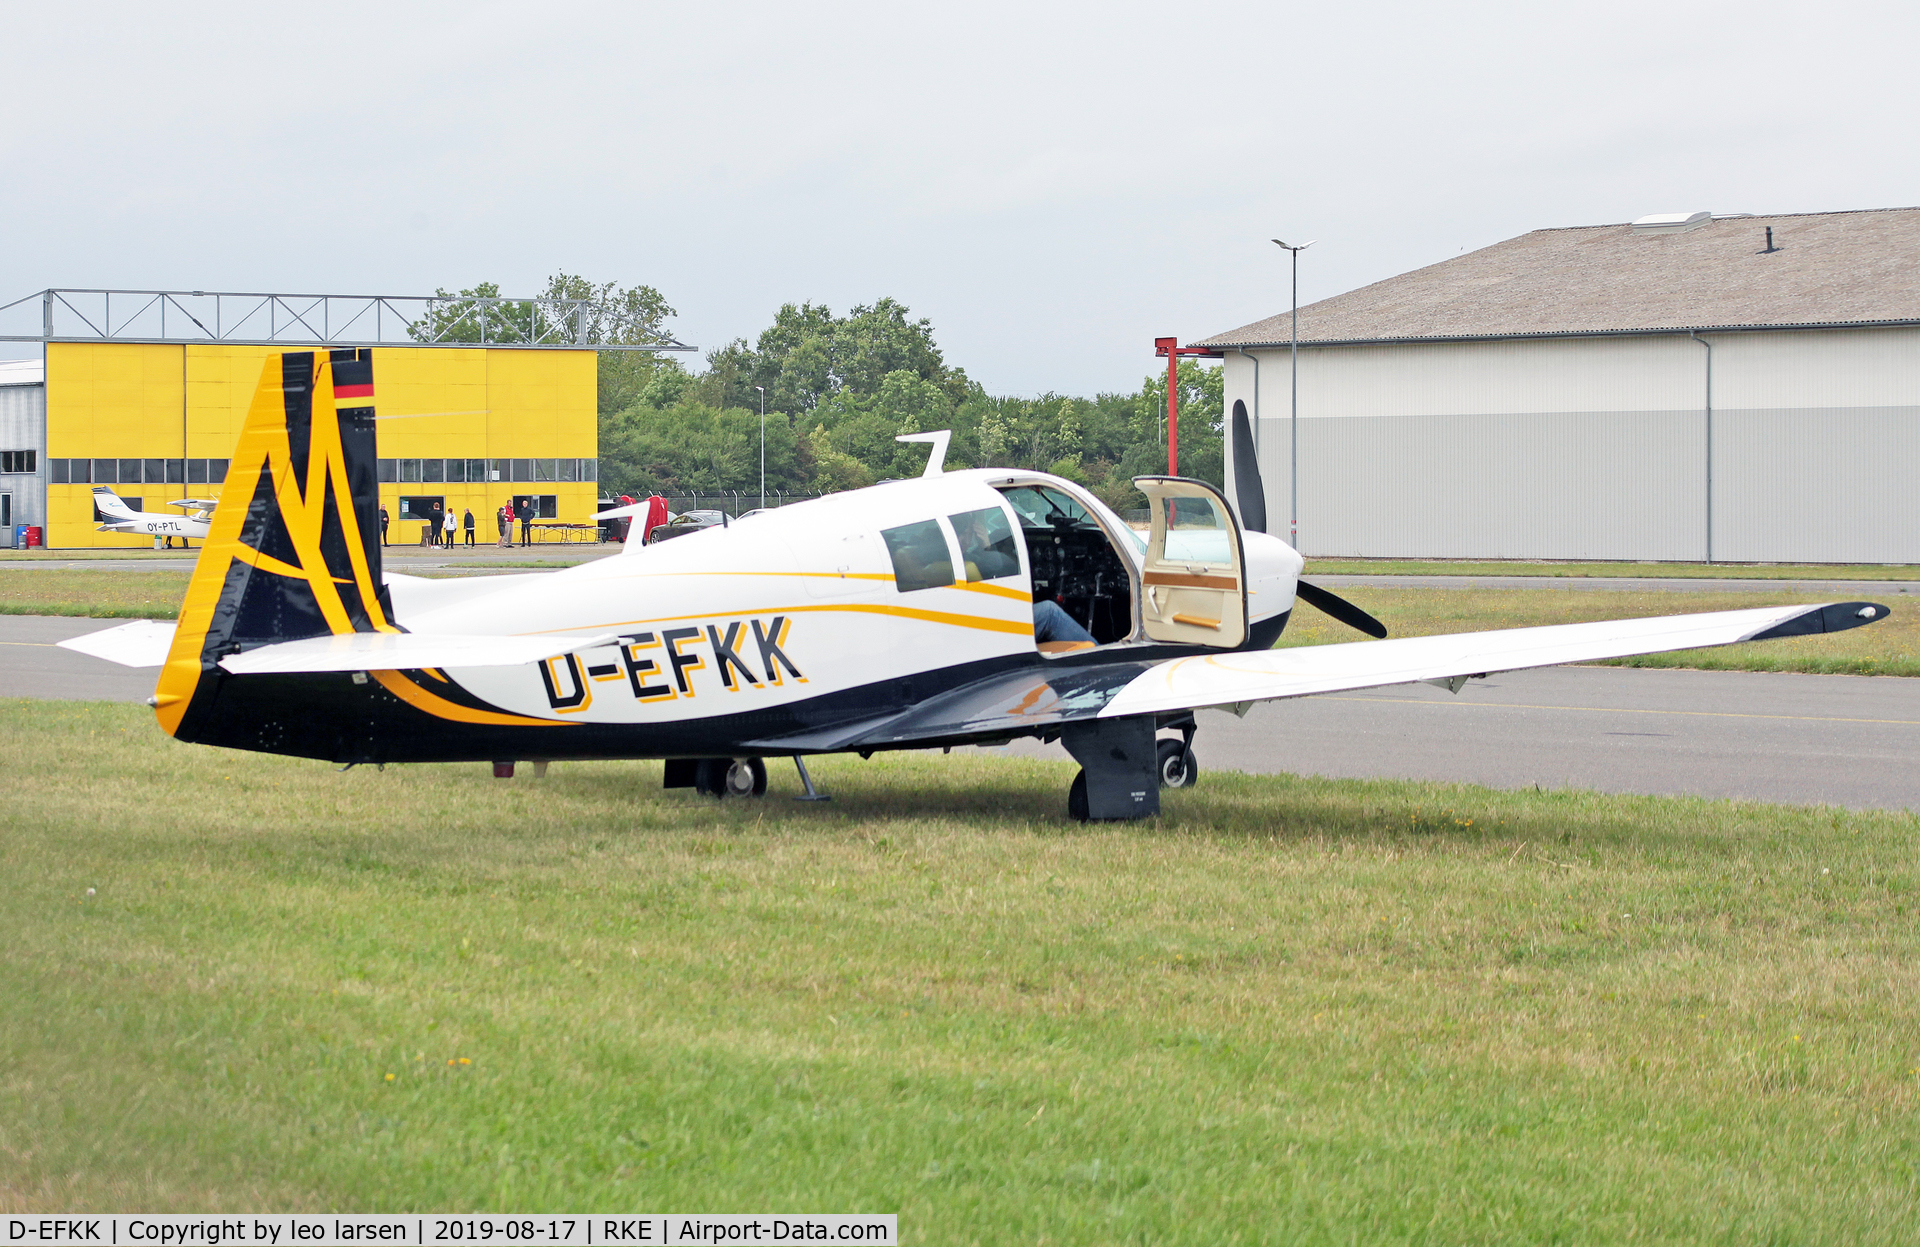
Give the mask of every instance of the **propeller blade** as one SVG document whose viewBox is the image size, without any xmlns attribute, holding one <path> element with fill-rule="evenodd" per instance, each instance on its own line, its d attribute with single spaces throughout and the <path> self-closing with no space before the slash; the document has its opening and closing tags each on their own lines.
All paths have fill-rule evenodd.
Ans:
<svg viewBox="0 0 1920 1247">
<path fill-rule="evenodd" d="M 1236 498 L 1243 530 L 1265 532 L 1267 528 L 1265 493 L 1258 465 L 1252 431 L 1245 402 L 1236 400 L 1233 406 L 1231 436 Z"/>
<path fill-rule="evenodd" d="M 1388 631 L 1384 624 L 1360 608 L 1331 592 L 1301 580 L 1296 582 L 1296 596 L 1333 618 L 1355 629 L 1378 639 L 1387 638 Z"/>
</svg>

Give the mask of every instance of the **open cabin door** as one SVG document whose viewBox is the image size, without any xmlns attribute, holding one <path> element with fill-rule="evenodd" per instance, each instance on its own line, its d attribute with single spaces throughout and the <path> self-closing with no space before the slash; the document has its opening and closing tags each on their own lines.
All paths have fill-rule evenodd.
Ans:
<svg viewBox="0 0 1920 1247">
<path fill-rule="evenodd" d="M 1150 640 L 1236 649 L 1247 637 L 1244 553 L 1239 528 L 1222 494 L 1205 482 L 1177 477 L 1140 477 L 1133 482 L 1148 498 L 1151 506 L 1151 530 L 1143 567 L 1141 608 L 1144 633 Z"/>
</svg>

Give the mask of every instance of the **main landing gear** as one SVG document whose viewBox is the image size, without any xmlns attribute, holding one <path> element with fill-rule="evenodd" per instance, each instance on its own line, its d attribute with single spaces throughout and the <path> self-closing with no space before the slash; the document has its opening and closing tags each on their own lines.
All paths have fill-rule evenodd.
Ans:
<svg viewBox="0 0 1920 1247">
<path fill-rule="evenodd" d="M 768 779 L 766 765 L 761 757 L 668 759 L 663 764 L 663 788 L 692 788 L 701 795 L 718 799 L 731 798 L 763 797 L 767 791 Z M 815 788 L 802 759 L 795 755 L 794 760 L 805 791 L 796 800 L 823 801 L 830 799 Z"/>
<path fill-rule="evenodd" d="M 718 798 L 764 797 L 768 781 L 765 763 L 758 756 L 740 759 L 702 759 L 698 761 L 693 785 L 699 794 Z"/>
<path fill-rule="evenodd" d="M 1181 738 L 1156 739 L 1156 723 L 1150 716 L 1129 719 L 1097 720 L 1071 725 L 1062 732 L 1062 743 L 1082 766 L 1068 793 L 1068 815 L 1076 821 L 1138 819 L 1159 813 L 1159 788 L 1192 788 L 1200 771 L 1191 745 L 1195 727 L 1192 717 L 1167 725 L 1181 730 Z"/>
</svg>

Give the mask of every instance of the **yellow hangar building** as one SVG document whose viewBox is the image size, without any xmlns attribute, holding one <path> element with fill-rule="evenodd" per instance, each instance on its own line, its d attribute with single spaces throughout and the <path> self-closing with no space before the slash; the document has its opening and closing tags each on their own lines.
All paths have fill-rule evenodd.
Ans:
<svg viewBox="0 0 1920 1247">
<path fill-rule="evenodd" d="M 593 306 L 576 300 L 364 299 L 262 295 L 48 291 L 31 297 L 44 305 L 44 378 L 36 422 L 18 384 L 12 386 L 14 464 L 29 467 L 12 491 L 10 524 L 39 526 L 46 547 L 151 547 L 152 538 L 98 532 L 93 489 L 106 484 L 133 509 L 179 516 L 178 499 L 215 497 L 267 359 L 286 350 L 373 346 L 378 427 L 380 500 L 391 520 L 390 542 L 416 544 L 431 516 L 473 511 L 479 541 L 497 540 L 496 515 L 507 502 L 533 507 L 550 537 L 588 537 L 598 508 L 596 345 L 580 341 Z M 433 341 L 456 331 L 483 341 Z M 95 331 L 75 334 L 60 316 Z"/>
</svg>

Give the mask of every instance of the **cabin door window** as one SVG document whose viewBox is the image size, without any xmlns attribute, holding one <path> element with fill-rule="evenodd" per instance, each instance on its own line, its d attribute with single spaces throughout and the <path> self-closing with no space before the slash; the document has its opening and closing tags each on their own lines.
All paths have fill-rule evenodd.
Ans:
<svg viewBox="0 0 1920 1247">
<path fill-rule="evenodd" d="M 1142 573 L 1142 619 L 1144 635 L 1154 640 L 1226 648 L 1242 646 L 1247 636 L 1244 559 L 1239 530 L 1221 493 L 1202 482 L 1176 478 L 1150 477 L 1134 481 L 1150 502 L 1151 528 Z"/>
</svg>

